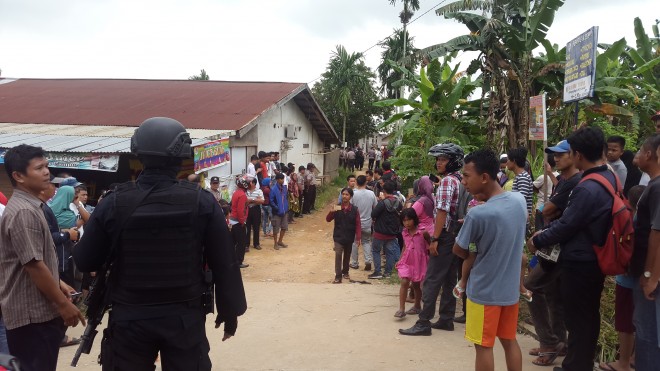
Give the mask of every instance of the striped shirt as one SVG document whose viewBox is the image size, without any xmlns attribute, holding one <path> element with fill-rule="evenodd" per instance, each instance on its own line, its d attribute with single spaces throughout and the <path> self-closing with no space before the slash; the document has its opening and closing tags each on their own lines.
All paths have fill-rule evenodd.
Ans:
<svg viewBox="0 0 660 371">
<path fill-rule="evenodd" d="M 54 243 L 41 207 L 43 203 L 37 198 L 16 188 L 7 205 L 0 223 L 0 308 L 7 329 L 13 329 L 33 323 L 44 323 L 60 316 L 53 304 L 41 293 L 23 268 L 24 265 L 34 260 L 43 261 L 53 275 L 53 280 L 59 285 L 58 263 Z"/>
<path fill-rule="evenodd" d="M 436 209 L 447 212 L 447 216 L 444 228 L 447 229 L 450 225 L 456 214 L 458 204 L 460 180 L 460 175 L 455 172 L 443 177 L 437 190 L 436 195 Z"/>
<path fill-rule="evenodd" d="M 523 170 L 523 172 L 515 176 L 513 183 L 512 191 L 516 192 L 520 192 L 525 198 L 527 206 L 528 215 L 532 215 L 532 205 L 533 189 L 533 185 L 532 180 L 530 176 L 527 172 Z"/>
</svg>

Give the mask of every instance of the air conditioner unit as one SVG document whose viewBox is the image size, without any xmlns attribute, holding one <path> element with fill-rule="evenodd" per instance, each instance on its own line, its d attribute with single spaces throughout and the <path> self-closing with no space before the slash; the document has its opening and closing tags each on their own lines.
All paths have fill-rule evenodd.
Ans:
<svg viewBox="0 0 660 371">
<path fill-rule="evenodd" d="M 285 135 L 286 139 L 297 139 L 297 133 L 294 125 L 286 125 L 285 130 Z"/>
</svg>

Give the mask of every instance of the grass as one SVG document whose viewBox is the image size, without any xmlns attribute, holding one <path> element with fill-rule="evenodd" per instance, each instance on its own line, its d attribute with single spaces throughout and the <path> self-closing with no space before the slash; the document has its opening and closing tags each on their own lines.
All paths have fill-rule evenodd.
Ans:
<svg viewBox="0 0 660 371">
<path fill-rule="evenodd" d="M 340 168 L 339 173 L 337 177 L 333 179 L 329 183 L 317 188 L 317 195 L 315 203 L 315 210 L 321 210 L 327 205 L 332 202 L 335 203 L 340 190 L 344 187 L 346 182 L 345 179 L 350 173 L 344 169 Z"/>
</svg>

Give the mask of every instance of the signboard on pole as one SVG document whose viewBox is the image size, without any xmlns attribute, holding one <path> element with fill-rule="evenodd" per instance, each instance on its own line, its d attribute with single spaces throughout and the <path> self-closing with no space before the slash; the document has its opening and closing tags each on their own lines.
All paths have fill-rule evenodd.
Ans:
<svg viewBox="0 0 660 371">
<path fill-rule="evenodd" d="M 545 94 L 542 95 L 534 96 L 530 97 L 529 104 L 529 140 L 534 141 L 547 141 L 547 122 L 546 115 Z"/>
<path fill-rule="evenodd" d="M 595 82 L 596 64 L 596 51 L 598 36 L 598 27 L 594 26 L 582 34 L 567 43 L 563 100 L 566 103 L 576 101 L 593 96 Z"/>
</svg>

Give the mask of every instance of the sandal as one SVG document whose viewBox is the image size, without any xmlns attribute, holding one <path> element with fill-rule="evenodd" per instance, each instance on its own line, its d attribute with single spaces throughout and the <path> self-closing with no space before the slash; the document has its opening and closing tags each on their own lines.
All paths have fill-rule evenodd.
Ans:
<svg viewBox="0 0 660 371">
<path fill-rule="evenodd" d="M 528 302 L 532 302 L 533 298 L 532 295 L 533 295 L 531 291 L 527 290 L 524 292 L 520 292 L 520 298 L 521 298 Z"/>
<path fill-rule="evenodd" d="M 406 310 L 406 314 L 412 315 L 416 315 L 420 313 L 421 312 L 421 308 L 413 307 L 407 311 Z"/>
<path fill-rule="evenodd" d="M 539 366 L 551 366 L 554 362 L 558 356 L 558 352 L 554 351 L 550 352 L 542 352 L 538 354 L 538 358 L 532 361 L 533 364 Z"/>
<path fill-rule="evenodd" d="M 336 284 L 340 284 L 342 282 L 341 278 L 335 278 L 333 282 L 331 283 Z"/>
<path fill-rule="evenodd" d="M 399 310 L 394 314 L 394 317 L 399 318 L 404 318 L 406 316 L 406 312 Z"/>
<path fill-rule="evenodd" d="M 458 285 L 460 284 L 456 284 L 456 285 L 452 291 L 453 296 L 457 299 L 460 299 L 462 295 L 465 291 L 466 290 Z"/>
<path fill-rule="evenodd" d="M 343 278 L 346 279 L 350 279 L 350 275 L 348 274 L 343 274 Z"/>
</svg>

